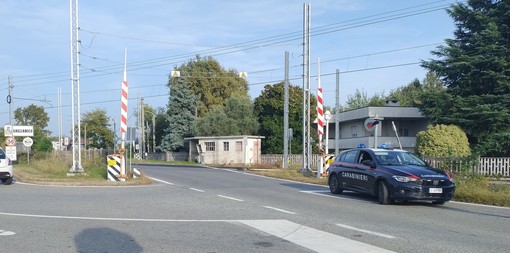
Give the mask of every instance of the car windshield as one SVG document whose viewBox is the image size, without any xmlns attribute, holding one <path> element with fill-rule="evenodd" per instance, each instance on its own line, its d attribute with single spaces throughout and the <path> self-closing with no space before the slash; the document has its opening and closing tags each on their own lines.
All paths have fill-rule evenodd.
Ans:
<svg viewBox="0 0 510 253">
<path fill-rule="evenodd" d="M 386 165 L 412 165 L 425 166 L 426 164 L 425 162 L 416 156 L 411 153 L 407 152 L 399 151 L 393 151 L 390 150 L 386 151 L 375 151 L 376 158 L 381 164 Z"/>
</svg>

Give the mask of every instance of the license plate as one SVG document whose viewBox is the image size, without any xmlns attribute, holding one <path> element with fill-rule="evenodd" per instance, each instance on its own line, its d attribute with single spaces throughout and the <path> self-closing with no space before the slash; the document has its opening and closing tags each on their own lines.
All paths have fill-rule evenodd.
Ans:
<svg viewBox="0 0 510 253">
<path fill-rule="evenodd" d="M 429 193 L 442 193 L 442 188 L 429 188 Z"/>
</svg>

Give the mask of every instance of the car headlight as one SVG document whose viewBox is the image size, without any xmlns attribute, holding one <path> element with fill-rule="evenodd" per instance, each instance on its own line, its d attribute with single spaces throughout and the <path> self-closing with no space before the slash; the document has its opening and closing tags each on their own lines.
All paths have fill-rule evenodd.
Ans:
<svg viewBox="0 0 510 253">
<path fill-rule="evenodd" d="M 418 178 L 416 177 L 400 176 L 394 175 L 393 177 L 396 181 L 405 183 L 410 182 L 414 182 L 418 180 Z"/>
</svg>

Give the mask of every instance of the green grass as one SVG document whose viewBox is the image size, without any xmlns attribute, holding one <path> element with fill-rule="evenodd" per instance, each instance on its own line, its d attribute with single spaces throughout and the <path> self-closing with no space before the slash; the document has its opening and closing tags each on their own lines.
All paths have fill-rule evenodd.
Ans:
<svg viewBox="0 0 510 253">
<path fill-rule="evenodd" d="M 500 206 L 510 207 L 510 183 L 503 183 L 500 181 L 491 181 L 486 177 L 475 175 L 477 176 L 468 176 L 456 181 L 456 187 L 455 200 L 460 201 L 466 202 Z"/>
<path fill-rule="evenodd" d="M 82 156 L 82 166 L 84 169 L 85 173 L 75 173 L 70 176 L 69 171 L 73 162 L 67 160 L 63 157 L 56 154 L 51 153 L 49 154 L 44 154 L 31 158 L 29 163 L 26 159 L 20 159 L 13 167 L 16 180 L 22 182 L 48 184 L 83 185 L 117 185 L 124 184 L 128 185 L 137 184 L 150 184 L 151 180 L 143 176 L 137 179 L 131 179 L 130 174 L 125 182 L 112 182 L 107 180 L 107 170 L 106 159 L 102 159 L 98 158 L 94 159 L 88 159 Z"/>
</svg>

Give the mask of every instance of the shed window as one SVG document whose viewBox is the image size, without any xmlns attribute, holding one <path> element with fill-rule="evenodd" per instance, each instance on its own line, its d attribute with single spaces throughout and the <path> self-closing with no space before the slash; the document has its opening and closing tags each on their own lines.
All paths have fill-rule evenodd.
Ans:
<svg viewBox="0 0 510 253">
<path fill-rule="evenodd" d="M 206 151 L 215 151 L 215 142 L 205 142 L 206 147 Z"/>
<path fill-rule="evenodd" d="M 241 141 L 236 141 L 236 151 L 243 151 L 243 142 Z"/>
<path fill-rule="evenodd" d="M 229 151 L 229 142 L 223 142 L 223 147 L 224 151 Z"/>
</svg>

